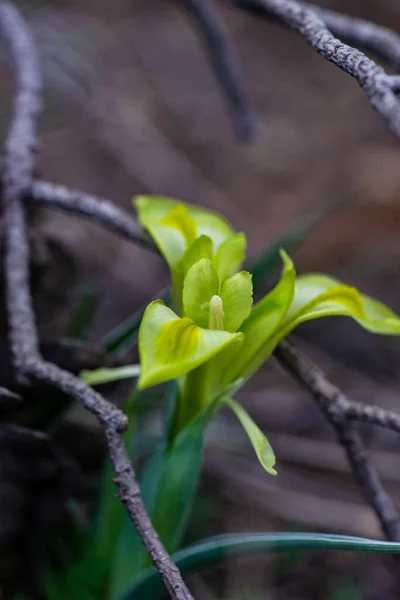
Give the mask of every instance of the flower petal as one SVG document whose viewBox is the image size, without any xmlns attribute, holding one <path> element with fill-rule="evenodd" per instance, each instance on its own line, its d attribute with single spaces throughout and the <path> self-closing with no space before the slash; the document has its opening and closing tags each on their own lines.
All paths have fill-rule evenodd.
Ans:
<svg viewBox="0 0 400 600">
<path fill-rule="evenodd" d="M 209 328 L 209 306 L 212 296 L 218 293 L 219 284 L 217 275 L 209 259 L 201 259 L 190 268 L 184 280 L 183 293 L 183 315 L 192 319 L 199 327 Z"/>
<path fill-rule="evenodd" d="M 247 244 L 245 235 L 242 232 L 229 237 L 221 244 L 214 257 L 213 263 L 218 275 L 221 285 L 225 278 L 236 272 L 241 266 L 244 260 L 246 247 Z"/>
<path fill-rule="evenodd" d="M 303 322 L 320 317 L 337 315 L 353 317 L 362 327 L 371 332 L 376 333 L 394 335 L 400 335 L 400 319 L 396 314 L 383 304 L 366 295 L 361 294 L 356 288 L 345 285 L 333 278 L 318 274 L 308 274 L 299 277 L 296 282 L 294 299 L 282 325 L 285 330 L 285 334 L 294 327 Z"/>
<path fill-rule="evenodd" d="M 140 196 L 135 199 L 135 203 L 138 213 L 139 221 L 148 231 L 167 262 L 171 269 L 175 267 L 188 247 L 194 240 L 197 234 L 197 227 L 195 222 L 189 213 L 186 206 L 171 199 L 146 196 Z"/>
<path fill-rule="evenodd" d="M 226 331 L 235 332 L 249 315 L 250 313 L 253 301 L 253 294 L 252 277 L 250 273 L 243 271 L 226 278 L 222 284 L 220 291 L 220 295 L 223 303 L 224 319 L 224 328 Z"/>
<path fill-rule="evenodd" d="M 282 250 L 281 255 L 284 264 L 281 279 L 274 289 L 253 307 L 248 318 L 242 324 L 239 330 L 245 334 L 245 339 L 240 352 L 227 371 L 227 383 L 242 377 L 247 380 L 267 359 L 275 347 L 271 345 L 271 340 L 279 327 L 293 299 L 295 279 L 295 271 L 293 263 L 286 253 Z"/>
<path fill-rule="evenodd" d="M 134 201 L 137 209 L 140 222 L 148 231 L 171 268 L 175 267 L 177 263 L 182 257 L 185 251 L 195 238 L 205 234 L 212 240 L 214 254 L 224 241 L 235 233 L 228 222 L 218 214 L 212 211 L 193 205 L 177 201 L 171 198 L 151 196 L 139 196 Z"/>
<path fill-rule="evenodd" d="M 184 375 L 209 360 L 232 343 L 235 344 L 243 335 L 222 331 L 201 329 L 190 318 L 180 318 L 160 301 L 154 301 L 147 308 L 144 314 L 139 335 L 139 349 L 141 372 L 137 388 L 142 389 Z"/>
</svg>

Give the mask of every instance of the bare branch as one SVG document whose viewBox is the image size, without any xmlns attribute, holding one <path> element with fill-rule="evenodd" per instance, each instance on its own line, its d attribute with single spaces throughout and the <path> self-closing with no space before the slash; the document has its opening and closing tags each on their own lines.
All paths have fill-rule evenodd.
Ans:
<svg viewBox="0 0 400 600">
<path fill-rule="evenodd" d="M 219 17 L 209 0 L 183 0 L 186 6 L 194 16 L 204 36 L 214 70 L 229 103 L 236 124 L 239 137 L 244 141 L 250 141 L 255 137 L 256 131 L 255 119 L 248 96 L 231 50 L 230 45 Z"/>
<path fill-rule="evenodd" d="M 5 229 L 5 262 L 6 300 L 10 329 L 9 334 L 14 363 L 18 373 L 29 380 L 35 380 L 49 384 L 69 395 L 94 414 L 104 428 L 119 496 L 138 532 L 171 597 L 175 600 L 193 600 L 176 567 L 171 560 L 152 525 L 143 503 L 135 474 L 126 452 L 122 436 L 127 424 L 127 417 L 93 390 L 71 374 L 43 360 L 39 353 L 37 334 L 29 289 L 28 251 L 25 220 L 22 203 L 23 196 L 30 188 L 33 165 L 33 150 L 36 138 L 36 119 L 40 106 L 40 96 L 41 82 L 35 46 L 28 29 L 17 9 L 10 2 L 2 1 L 0 5 L 0 29 L 10 49 L 15 64 L 17 90 L 13 117 L 5 147 L 3 190 Z"/>
<path fill-rule="evenodd" d="M 326 9 L 316 5 L 299 0 L 297 3 L 299 7 L 306 7 L 313 11 L 325 24 L 332 34 L 342 40 L 372 52 L 387 62 L 396 69 L 400 69 L 400 35 L 387 27 L 381 26 L 363 19 L 342 14 L 338 12 Z M 265 8 L 259 0 L 227 0 L 230 4 L 234 4 L 267 19 L 274 18 L 284 24 L 284 20 L 272 16 Z"/>
<path fill-rule="evenodd" d="M 384 120 L 393 133 L 400 139 L 400 100 L 393 91 L 391 77 L 382 68 L 360 51 L 343 43 L 332 34 L 328 27 L 335 29 L 335 24 L 339 34 L 344 32 L 344 25 L 349 23 L 344 16 L 340 21 L 335 13 L 327 13 L 303 3 L 295 0 L 226 0 L 232 5 L 251 10 L 261 11 L 272 17 L 277 19 L 302 36 L 312 48 L 342 70 L 355 78 L 365 93 L 371 105 Z M 389 46 L 385 45 L 386 39 L 379 38 L 374 42 L 369 36 L 369 47 L 375 46 L 375 51 L 379 50 L 398 65 L 397 40 L 394 53 L 389 53 Z M 358 36 L 365 41 L 368 35 L 360 25 L 358 20 Z M 351 26 L 347 32 L 349 38 Z M 326 18 L 328 23 L 323 22 Z"/>
<path fill-rule="evenodd" d="M 353 472 L 362 490 L 367 501 L 374 509 L 377 515 L 384 533 L 390 541 L 400 541 L 400 521 L 396 508 L 386 493 L 374 468 L 369 464 L 365 447 L 359 434 L 351 421 L 352 407 L 362 405 L 354 405 L 344 396 L 340 390 L 327 380 L 325 374 L 304 357 L 288 341 L 282 341 L 274 352 L 275 356 L 283 367 L 302 385 L 312 394 L 318 406 L 335 431 L 338 439 L 344 449 Z M 371 408 L 376 415 L 381 409 L 364 407 L 364 413 L 368 413 Z M 385 418 L 375 420 L 369 419 L 369 422 L 384 424 Z M 396 415 L 396 420 L 400 424 L 400 417 Z"/>
<path fill-rule="evenodd" d="M 42 181 L 33 181 L 26 199 L 31 201 L 63 210 L 67 212 L 74 213 L 92 218 L 102 224 L 107 228 L 153 252 L 158 252 L 152 240 L 134 220 L 129 213 L 118 207 L 110 201 L 76 190 L 71 190 L 63 186 Z"/>
</svg>

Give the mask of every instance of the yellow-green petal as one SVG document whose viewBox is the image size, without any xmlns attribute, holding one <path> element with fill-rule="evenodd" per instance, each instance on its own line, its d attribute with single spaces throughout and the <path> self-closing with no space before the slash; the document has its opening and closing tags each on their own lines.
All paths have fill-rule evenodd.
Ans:
<svg viewBox="0 0 400 600">
<path fill-rule="evenodd" d="M 139 351 L 141 371 L 138 388 L 143 389 L 162 382 L 177 378 L 191 371 L 212 358 L 232 343 L 234 344 L 243 336 L 223 331 L 212 331 L 200 328 L 190 318 L 180 318 L 160 301 L 154 301 L 147 308 L 144 314 L 139 334 Z"/>
<path fill-rule="evenodd" d="M 167 262 L 172 270 L 181 259 L 185 251 L 195 239 L 197 235 L 197 227 L 186 206 L 171 199 L 146 196 L 141 196 L 135 199 L 135 203 L 138 213 L 139 220 L 142 225 L 149 233 Z"/>
<path fill-rule="evenodd" d="M 249 315 L 251 310 L 253 299 L 253 294 L 252 277 L 250 273 L 243 271 L 225 279 L 222 284 L 220 290 L 220 296 L 223 302 L 224 320 L 224 329 L 231 332 L 235 332 Z"/>
<path fill-rule="evenodd" d="M 325 316 L 347 316 L 356 320 L 362 327 L 371 332 L 392 335 L 400 335 L 400 319 L 395 313 L 383 304 L 376 300 L 359 292 L 356 288 L 345 285 L 333 278 L 318 274 L 309 274 L 298 277 L 296 282 L 294 299 L 282 325 L 286 332 L 301 323 L 313 319 Z"/>
<path fill-rule="evenodd" d="M 209 317 L 210 301 L 212 297 L 218 293 L 219 284 L 217 275 L 210 260 L 208 259 L 201 259 L 190 268 L 185 278 L 183 288 L 183 315 L 192 319 L 199 327 L 209 328 Z"/>
<path fill-rule="evenodd" d="M 134 201 L 138 212 L 139 220 L 152 237 L 171 268 L 175 267 L 177 263 L 182 257 L 185 251 L 197 236 L 206 235 L 212 240 L 214 254 L 224 241 L 235 233 L 228 222 L 221 216 L 213 211 L 165 197 L 147 196 L 139 196 Z"/>
<path fill-rule="evenodd" d="M 212 258 L 212 241 L 209 237 L 205 235 L 201 235 L 191 244 L 185 252 L 180 262 L 183 280 L 186 275 L 188 271 L 195 263 L 204 258 L 211 260 Z"/>
<path fill-rule="evenodd" d="M 240 268 L 244 260 L 246 247 L 247 244 L 245 235 L 243 233 L 239 233 L 227 238 L 221 245 L 215 254 L 213 261 L 214 267 L 216 269 L 221 285 L 225 278 L 233 274 Z"/>
<path fill-rule="evenodd" d="M 248 318 L 242 324 L 239 331 L 244 333 L 245 339 L 240 352 L 227 371 L 227 383 L 242 377 L 247 380 L 268 358 L 274 348 L 271 343 L 293 299 L 295 279 L 295 271 L 293 263 L 286 253 L 282 250 L 281 255 L 284 264 L 281 279 L 274 289 L 253 307 Z"/>
<path fill-rule="evenodd" d="M 277 475 L 277 472 L 274 468 L 276 461 L 275 455 L 271 446 L 268 440 L 264 434 L 251 418 L 242 406 L 232 398 L 224 397 L 223 402 L 232 409 L 238 419 L 246 432 L 252 444 L 258 459 L 260 463 L 266 471 L 272 475 Z"/>
</svg>

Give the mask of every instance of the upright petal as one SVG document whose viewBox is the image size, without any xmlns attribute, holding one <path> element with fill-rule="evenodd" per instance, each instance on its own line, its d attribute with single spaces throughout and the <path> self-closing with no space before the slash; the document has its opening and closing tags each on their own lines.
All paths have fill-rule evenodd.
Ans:
<svg viewBox="0 0 400 600">
<path fill-rule="evenodd" d="M 184 281 L 183 292 L 183 315 L 190 318 L 200 327 L 209 328 L 209 313 L 210 301 L 213 296 L 218 293 L 219 284 L 217 275 L 209 259 L 201 259 L 192 266 L 189 270 Z"/>
<path fill-rule="evenodd" d="M 249 316 L 242 324 L 239 330 L 246 336 L 240 352 L 232 362 L 227 372 L 227 383 L 242 377 L 247 380 L 268 358 L 274 348 L 271 343 L 292 301 L 294 292 L 295 273 L 294 266 L 290 258 L 282 250 L 281 254 L 284 264 L 281 279 L 274 289 L 253 307 Z"/>
<path fill-rule="evenodd" d="M 252 277 L 250 273 L 243 271 L 226 278 L 222 284 L 220 290 L 220 295 L 223 303 L 224 317 L 224 329 L 231 332 L 237 331 L 243 322 L 250 314 L 253 300 L 253 294 Z"/>
</svg>

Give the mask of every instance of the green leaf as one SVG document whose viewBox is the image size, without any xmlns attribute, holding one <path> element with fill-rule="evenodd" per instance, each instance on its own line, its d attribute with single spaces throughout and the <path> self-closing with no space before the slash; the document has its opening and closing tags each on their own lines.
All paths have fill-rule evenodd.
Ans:
<svg viewBox="0 0 400 600">
<path fill-rule="evenodd" d="M 267 359 L 274 349 L 271 345 L 271 340 L 279 327 L 292 301 L 294 293 L 295 277 L 294 265 L 285 252 L 281 253 L 284 264 L 281 279 L 274 289 L 253 307 L 248 318 L 242 324 L 239 330 L 245 336 L 242 348 L 227 370 L 226 384 L 241 377 L 248 379 Z"/>
<path fill-rule="evenodd" d="M 94 370 L 83 370 L 80 374 L 80 378 L 88 385 L 93 386 L 127 379 L 139 377 L 140 373 L 140 364 L 135 364 L 133 365 L 127 365 L 122 367 L 110 368 L 101 368 Z"/>
<path fill-rule="evenodd" d="M 203 258 L 194 264 L 189 270 L 184 280 L 183 293 L 183 315 L 190 318 L 200 327 L 207 329 L 209 326 L 210 301 L 213 296 L 218 293 L 219 285 L 218 278 L 210 260 Z"/>
<path fill-rule="evenodd" d="M 237 271 L 241 266 L 244 260 L 246 247 L 247 244 L 245 235 L 242 233 L 238 233 L 226 239 L 220 246 L 215 255 L 213 262 L 215 268 L 220 282 L 222 283 L 224 279 Z"/>
<path fill-rule="evenodd" d="M 223 302 L 224 320 L 224 330 L 231 332 L 235 332 L 250 314 L 253 300 L 253 295 L 252 276 L 246 270 L 231 276 L 225 279 L 221 286 L 220 295 Z"/>
<path fill-rule="evenodd" d="M 258 459 L 260 463 L 266 471 L 272 475 L 276 475 L 277 473 L 274 467 L 276 460 L 275 455 L 265 435 L 254 422 L 242 406 L 237 402 L 231 398 L 225 397 L 223 402 L 232 409 L 246 432 L 252 444 Z"/>
<path fill-rule="evenodd" d="M 282 325 L 284 331 L 283 335 L 299 324 L 309 320 L 325 316 L 335 316 L 335 315 L 352 317 L 365 329 L 371 332 L 389 335 L 400 335 L 400 320 L 398 316 L 382 303 L 360 293 L 356 288 L 348 286 L 328 276 L 317 274 L 309 274 L 298 277 L 296 281 L 294 298 Z"/>
<path fill-rule="evenodd" d="M 155 301 L 148 306 L 145 312 L 139 334 L 139 349 L 141 372 L 138 388 L 142 389 L 165 381 L 179 377 L 201 365 L 216 355 L 222 350 L 231 344 L 242 338 L 242 334 L 234 334 L 224 331 L 210 330 L 199 328 L 190 318 L 180 318 L 160 301 Z"/>
<path fill-rule="evenodd" d="M 388 542 L 363 538 L 335 535 L 311 533 L 293 533 L 246 533 L 217 536 L 203 540 L 176 553 L 171 558 L 180 571 L 184 575 L 214 566 L 222 561 L 236 557 L 242 557 L 269 552 L 283 552 L 297 550 L 335 550 L 361 552 L 391 553 L 396 554 L 400 553 L 400 543 Z M 161 600 L 165 594 L 165 589 L 157 571 L 152 567 L 142 576 L 132 582 L 116 600 Z"/>
</svg>

